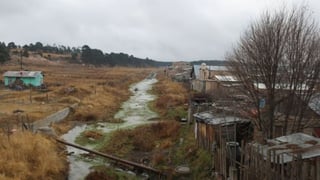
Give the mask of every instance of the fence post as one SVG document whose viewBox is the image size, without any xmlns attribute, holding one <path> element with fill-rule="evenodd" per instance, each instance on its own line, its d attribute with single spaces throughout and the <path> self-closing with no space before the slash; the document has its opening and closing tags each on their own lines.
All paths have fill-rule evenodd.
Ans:
<svg viewBox="0 0 320 180">
<path fill-rule="evenodd" d="M 316 160 L 316 169 L 315 167 L 316 173 L 316 180 L 320 180 L 320 157 L 317 157 Z"/>
</svg>

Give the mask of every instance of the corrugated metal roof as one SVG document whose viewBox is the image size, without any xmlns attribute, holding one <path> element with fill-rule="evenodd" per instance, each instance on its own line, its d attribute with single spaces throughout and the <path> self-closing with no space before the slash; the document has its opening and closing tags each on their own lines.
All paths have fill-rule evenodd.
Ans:
<svg viewBox="0 0 320 180">
<path fill-rule="evenodd" d="M 215 78 L 220 81 L 235 82 L 237 82 L 238 81 L 235 76 L 227 75 L 215 75 Z"/>
<path fill-rule="evenodd" d="M 306 159 L 314 157 L 320 156 L 320 139 L 303 133 L 290 134 L 292 135 L 282 136 L 274 139 L 268 140 L 268 145 L 254 144 L 253 145 L 262 149 L 262 152 L 266 160 L 268 150 L 274 150 L 276 154 L 277 155 L 281 155 L 284 157 L 280 159 L 284 163 L 290 162 L 294 160 L 294 157 L 297 157 L 297 154 L 301 153 L 301 155 L 302 159 Z M 271 154 L 271 159 L 273 162 L 273 154 Z"/>
<path fill-rule="evenodd" d="M 214 112 L 208 111 L 204 111 L 206 112 L 197 113 L 193 115 L 196 119 L 204 122 L 208 124 L 217 125 L 225 125 L 232 124 L 237 122 L 241 123 L 246 122 L 250 122 L 249 120 L 240 118 L 235 116 L 227 116 L 229 115 L 224 116 L 214 115 Z"/>
<path fill-rule="evenodd" d="M 290 84 L 286 84 L 284 83 L 282 84 L 275 84 L 275 89 L 277 89 L 290 90 Z M 266 89 L 266 85 L 263 83 L 253 83 L 255 87 L 255 88 L 260 89 L 264 89 L 262 90 Z M 308 90 L 309 86 L 305 84 L 301 84 L 301 86 L 296 88 L 303 90 Z"/>
<path fill-rule="evenodd" d="M 205 66 L 209 69 L 207 70 L 214 71 L 226 71 L 228 70 L 226 66 L 211 66 L 207 65 Z M 200 69 L 201 65 L 193 65 L 194 71 L 194 72 L 196 79 L 199 79 L 200 73 Z"/>
<path fill-rule="evenodd" d="M 42 73 L 41 71 L 8 71 L 4 73 L 3 76 L 6 77 L 35 77 Z"/>
<path fill-rule="evenodd" d="M 228 71 L 227 67 L 225 66 L 207 66 L 209 70 L 216 71 Z"/>
</svg>

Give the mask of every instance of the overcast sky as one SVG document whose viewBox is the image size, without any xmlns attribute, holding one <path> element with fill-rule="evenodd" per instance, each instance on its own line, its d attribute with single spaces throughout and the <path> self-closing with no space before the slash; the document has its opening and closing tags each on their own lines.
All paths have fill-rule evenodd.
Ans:
<svg viewBox="0 0 320 180">
<path fill-rule="evenodd" d="M 224 54 L 233 47 L 251 22 L 258 19 L 262 12 L 285 6 L 307 4 L 313 13 L 313 17 L 320 23 L 320 0 L 314 0 L 0 0 L 0 40 L 7 43 L 12 41 L 21 45 L 32 43 L 39 41 L 45 44 L 53 44 L 79 47 L 86 44 L 93 48 L 98 48 L 107 53 L 114 52 L 123 52 L 138 57 L 166 61 L 210 59 L 224 59 Z"/>
</svg>

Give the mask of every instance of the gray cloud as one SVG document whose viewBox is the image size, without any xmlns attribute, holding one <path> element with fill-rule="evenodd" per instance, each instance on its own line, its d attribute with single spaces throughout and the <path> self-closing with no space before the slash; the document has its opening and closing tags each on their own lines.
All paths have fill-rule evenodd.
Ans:
<svg viewBox="0 0 320 180">
<path fill-rule="evenodd" d="M 252 21 L 256 20 L 262 12 L 268 9 L 276 9 L 284 5 L 293 5 L 308 4 L 314 15 L 315 19 L 320 23 L 320 3 L 315 0 L 267 0 L 263 1 L 259 0 L 162 0 L 46 0 L 30 0 L 26 1 L 20 0 L 0 1 L 0 41 L 8 42 L 13 41 L 19 44 L 27 44 L 39 41 L 47 44 L 60 44 L 72 46 L 80 46 L 86 44 L 93 48 L 99 48 L 106 52 L 123 52 L 143 58 L 147 57 L 159 60 L 185 60 L 208 59 L 223 59 L 224 55 L 237 41 L 242 33 Z"/>
</svg>

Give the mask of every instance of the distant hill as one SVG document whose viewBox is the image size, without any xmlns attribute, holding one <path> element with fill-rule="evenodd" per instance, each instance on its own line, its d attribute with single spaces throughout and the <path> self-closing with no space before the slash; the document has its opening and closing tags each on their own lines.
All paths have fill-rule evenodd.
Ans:
<svg viewBox="0 0 320 180">
<path fill-rule="evenodd" d="M 28 45 L 17 45 L 13 42 L 9 42 L 7 46 L 2 42 L 3 49 L 9 52 L 10 51 L 12 55 L 28 57 L 31 56 L 38 55 L 42 58 L 46 59 L 50 61 L 63 61 L 71 63 L 88 64 L 98 66 L 108 66 L 115 67 L 113 66 L 136 67 L 153 67 L 168 66 L 172 64 L 171 62 L 165 62 L 157 61 L 147 58 L 140 58 L 120 52 L 121 53 L 104 53 L 103 50 L 90 48 L 88 45 L 84 45 L 81 47 L 72 47 L 61 45 L 44 45 L 40 42 L 32 43 Z M 9 59 L 7 57 L 4 61 Z"/>
<path fill-rule="evenodd" d="M 148 58 L 143 59 L 141 58 L 134 57 L 133 55 L 129 55 L 124 53 L 113 53 L 107 54 L 109 53 L 103 53 L 101 50 L 97 49 L 93 49 L 88 46 L 89 45 L 84 45 L 81 49 L 81 54 L 80 58 L 82 62 L 83 63 L 87 64 L 100 65 L 117 66 L 134 67 L 152 67 L 165 66 L 171 64 L 167 62 L 163 62 L 152 60 Z"/>
<path fill-rule="evenodd" d="M 199 65 L 203 63 L 207 64 L 205 65 L 218 66 L 225 66 L 227 63 L 227 61 L 223 60 L 199 60 L 197 61 L 192 61 L 191 64 L 194 65 Z"/>
<path fill-rule="evenodd" d="M 42 58 L 53 62 L 56 61 L 63 61 L 71 63 L 85 64 L 99 66 L 108 66 L 112 67 L 116 66 L 133 67 L 157 67 L 168 66 L 172 65 L 172 62 L 168 62 L 158 61 L 147 58 L 139 58 L 122 52 L 118 53 L 110 52 L 112 53 L 106 53 L 99 49 L 92 48 L 87 45 L 83 45 L 82 47 L 72 47 L 61 45 L 43 45 L 41 42 L 31 43 L 27 45 L 17 45 L 13 42 L 9 42 L 8 45 L 0 42 L 3 52 L 10 51 L 12 55 L 28 57 L 30 53 L 31 56 L 38 55 Z M 193 65 L 197 64 L 206 63 L 207 65 L 222 66 L 226 65 L 226 61 L 222 60 L 198 60 L 189 62 Z M 1 58 L 3 56 L 0 56 L 0 61 L 6 61 L 11 58 Z"/>
</svg>

